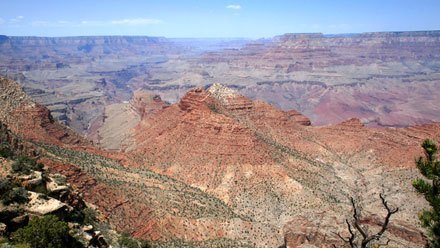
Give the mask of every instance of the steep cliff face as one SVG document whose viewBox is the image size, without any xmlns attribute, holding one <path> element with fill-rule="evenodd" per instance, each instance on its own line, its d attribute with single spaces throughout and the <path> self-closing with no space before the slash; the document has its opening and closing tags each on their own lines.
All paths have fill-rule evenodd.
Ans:
<svg viewBox="0 0 440 248">
<path fill-rule="evenodd" d="M 2 77 L 0 79 L 0 104 L 2 107 L 0 111 L 0 121 L 9 126 L 11 131 L 24 137 L 22 138 L 43 142 L 58 144 L 73 144 L 77 145 L 84 144 L 89 144 L 84 139 L 68 128 L 53 120 L 49 110 L 45 107 L 35 102 L 27 95 L 23 91 L 20 85 L 15 82 Z"/>
<path fill-rule="evenodd" d="M 126 102 L 107 105 L 104 110 L 104 113 L 102 117 L 95 120 L 90 127 L 88 133 L 89 133 L 88 138 L 93 140 L 98 146 L 107 150 L 121 151 L 126 149 L 129 145 L 133 143 L 133 130 L 139 123 L 142 119 L 159 111 L 164 108 L 166 108 L 169 104 L 161 100 L 160 96 L 149 93 L 141 90 L 134 91 L 134 93 L 130 101 Z"/>
</svg>

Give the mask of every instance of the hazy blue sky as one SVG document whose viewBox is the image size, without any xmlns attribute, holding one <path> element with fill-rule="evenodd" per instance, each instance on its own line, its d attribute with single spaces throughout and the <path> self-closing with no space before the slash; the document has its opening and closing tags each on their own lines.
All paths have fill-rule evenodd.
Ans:
<svg viewBox="0 0 440 248">
<path fill-rule="evenodd" d="M 290 32 L 346 33 L 376 31 L 431 30 L 440 29 L 440 0 L 227 0 L 106 0 L 0 0 L 0 34 L 14 35 L 61 36 L 90 35 L 142 35 L 176 37 L 268 37 Z"/>
</svg>

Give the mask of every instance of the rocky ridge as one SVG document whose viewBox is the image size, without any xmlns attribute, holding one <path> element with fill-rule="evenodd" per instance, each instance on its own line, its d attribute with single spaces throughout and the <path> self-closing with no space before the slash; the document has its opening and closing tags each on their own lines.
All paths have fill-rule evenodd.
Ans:
<svg viewBox="0 0 440 248">
<path fill-rule="evenodd" d="M 397 205 L 405 205 L 408 211 L 400 213 L 399 219 L 405 219 L 409 222 L 399 222 L 393 228 L 398 231 L 389 234 L 396 244 L 415 244 L 424 240 L 417 229 L 417 211 L 423 206 L 416 204 L 407 204 L 406 197 L 417 198 L 409 183 L 417 174 L 412 159 L 421 152 L 419 145 L 426 136 L 439 141 L 440 135 L 440 126 L 436 124 L 397 129 L 385 129 L 367 128 L 356 118 L 338 125 L 320 128 L 302 125 L 307 124 L 293 118 L 291 113 L 281 111 L 263 102 L 253 101 L 219 85 L 214 85 L 206 90 L 200 88 L 189 91 L 180 102 L 142 120 L 135 130 L 136 142 L 129 148 L 130 154 L 154 171 L 164 174 L 196 187 L 220 199 L 236 211 L 256 221 L 281 228 L 280 223 L 292 229 L 288 221 L 299 214 L 311 222 L 321 216 L 322 224 L 338 228 L 343 227 L 343 219 L 336 220 L 331 216 L 342 216 L 349 211 L 348 196 L 354 196 L 364 199 L 365 207 L 374 212 L 379 206 L 373 199 L 377 198 L 377 189 L 382 187 Z M 338 241 L 337 236 L 326 237 L 329 242 Z M 383 177 L 387 177 L 388 184 L 384 185 Z M 364 188 L 365 192 L 359 192 L 359 188 Z"/>
<path fill-rule="evenodd" d="M 134 129 L 133 137 L 137 141 L 130 144 L 125 153 L 110 153 L 91 147 L 53 145 L 53 140 L 31 144 L 38 148 L 41 160 L 52 172 L 66 175 L 67 181 L 84 194 L 84 199 L 95 205 L 118 231 L 125 231 L 138 238 L 150 240 L 155 247 L 180 247 L 184 245 L 199 247 L 277 247 L 286 243 L 290 245 L 308 243 L 319 248 L 323 243 L 341 245 L 334 232 L 345 232 L 344 220 L 348 218 L 351 208 L 348 198 L 353 195 L 362 204 L 368 225 L 374 229 L 378 224 L 381 206 L 377 198 L 378 192 L 384 192 L 391 204 L 402 207 L 402 211 L 397 214 L 387 235 L 391 245 L 399 247 L 417 247 L 426 243 L 416 215 L 425 205 L 416 195 L 410 183 L 418 174 L 413 164 L 414 157 L 421 155 L 420 143 L 427 137 L 440 141 L 440 128 L 438 124 L 423 125 L 404 128 L 367 128 L 356 118 L 334 126 L 319 127 L 310 126 L 297 112 L 282 111 L 262 101 L 253 101 L 220 85 L 214 85 L 209 89 L 198 88 L 191 90 L 177 103 L 164 108 L 154 100 L 144 102 L 133 109 L 150 109 L 149 104 L 160 107 L 145 115 Z M 137 112 L 130 107 L 127 111 Z"/>
<path fill-rule="evenodd" d="M 66 177 L 59 174 L 49 174 L 42 164 L 35 162 L 35 158 L 29 157 L 24 157 L 23 150 L 16 149 L 10 139 L 6 139 L 7 130 L 0 130 L 1 153 L 0 160 L 1 167 L 0 172 L 1 189 L 0 194 L 0 239 L 5 246 L 10 242 L 17 243 L 16 236 L 14 236 L 14 232 L 27 227 L 31 220 L 49 216 L 56 216 L 57 219 L 67 223 L 69 234 L 65 244 L 69 247 L 108 247 L 108 242 L 118 242 L 110 239 L 116 237 L 117 233 L 113 231 L 112 236 L 108 236 L 109 231 L 106 231 L 106 237 L 95 227 L 105 224 L 98 221 L 97 210 L 92 206 L 84 201 L 82 195 L 79 191 L 73 189 L 66 181 Z M 88 215 L 86 220 L 84 215 Z"/>
<path fill-rule="evenodd" d="M 14 133 L 19 134 L 26 139 L 38 141 L 44 141 L 56 144 L 73 144 L 77 145 L 81 144 L 85 144 L 89 143 L 72 130 L 67 127 L 62 125 L 53 119 L 48 109 L 42 105 L 35 102 L 24 92 L 19 84 L 6 78 L 0 77 L 0 104 L 2 107 L 0 111 L 0 121 L 8 126 Z"/>
</svg>

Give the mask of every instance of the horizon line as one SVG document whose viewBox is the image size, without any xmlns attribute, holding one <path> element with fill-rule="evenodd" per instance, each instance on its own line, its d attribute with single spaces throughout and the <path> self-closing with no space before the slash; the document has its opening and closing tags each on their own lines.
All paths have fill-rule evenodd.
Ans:
<svg viewBox="0 0 440 248">
<path fill-rule="evenodd" d="M 406 33 L 429 32 L 440 32 L 440 29 L 427 29 L 425 30 L 410 30 L 378 31 L 355 32 L 341 33 L 335 33 L 313 32 L 288 32 L 271 36 L 251 37 L 228 36 L 208 37 L 179 37 L 165 36 L 143 35 L 132 35 L 128 34 L 126 35 L 116 34 L 94 35 L 62 35 L 58 36 L 30 35 L 16 35 L 0 34 L 0 36 L 13 37 L 18 37 L 41 38 L 64 38 L 87 37 L 142 37 L 155 38 L 178 39 L 264 39 L 273 38 L 278 36 L 289 35 L 324 35 L 322 36 L 355 35 L 367 34 L 378 33 Z"/>
</svg>

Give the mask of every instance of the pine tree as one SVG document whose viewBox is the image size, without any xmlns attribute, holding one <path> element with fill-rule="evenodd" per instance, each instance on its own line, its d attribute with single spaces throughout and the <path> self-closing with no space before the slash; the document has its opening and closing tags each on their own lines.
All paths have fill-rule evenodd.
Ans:
<svg viewBox="0 0 440 248">
<path fill-rule="evenodd" d="M 417 167 L 422 175 L 429 180 L 421 179 L 417 179 L 413 181 L 413 185 L 418 192 L 424 195 L 425 199 L 429 202 L 431 208 L 422 211 L 419 216 L 422 226 L 428 229 L 430 238 L 430 247 L 440 247 L 440 162 L 436 157 L 438 150 L 437 146 L 434 141 L 427 139 L 422 144 L 425 153 L 425 157 L 419 157 L 416 161 Z"/>
</svg>

